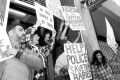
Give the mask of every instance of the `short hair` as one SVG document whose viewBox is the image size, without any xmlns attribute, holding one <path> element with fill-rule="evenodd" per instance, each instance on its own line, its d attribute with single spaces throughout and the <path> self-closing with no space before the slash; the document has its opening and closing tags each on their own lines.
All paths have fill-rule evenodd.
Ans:
<svg viewBox="0 0 120 80">
<path fill-rule="evenodd" d="M 15 28 L 17 25 L 21 26 L 23 25 L 19 22 L 15 22 L 10 25 L 6 27 L 6 31 L 7 33 L 11 30 Z"/>
</svg>

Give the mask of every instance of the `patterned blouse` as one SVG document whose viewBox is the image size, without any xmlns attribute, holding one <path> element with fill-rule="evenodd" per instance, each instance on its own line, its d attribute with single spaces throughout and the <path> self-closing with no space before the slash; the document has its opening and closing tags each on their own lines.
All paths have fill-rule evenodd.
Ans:
<svg viewBox="0 0 120 80">
<path fill-rule="evenodd" d="M 94 78 L 91 80 L 114 80 L 114 76 L 113 75 L 112 70 L 108 64 L 105 66 L 101 65 L 99 66 L 95 65 L 91 65 L 92 77 Z"/>
<path fill-rule="evenodd" d="M 51 40 L 49 44 L 44 46 L 40 46 L 39 48 L 39 52 L 44 53 L 44 57 L 47 57 L 49 55 L 50 51 L 52 51 L 55 43 L 55 39 L 53 38 L 51 38 Z"/>
</svg>

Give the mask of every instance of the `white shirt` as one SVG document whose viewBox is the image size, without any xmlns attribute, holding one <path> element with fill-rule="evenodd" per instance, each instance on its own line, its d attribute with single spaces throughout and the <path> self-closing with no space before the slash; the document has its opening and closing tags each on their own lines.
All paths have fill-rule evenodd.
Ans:
<svg viewBox="0 0 120 80">
<path fill-rule="evenodd" d="M 57 59 L 56 61 L 55 68 L 55 72 L 58 76 L 60 73 L 61 68 L 64 68 L 68 70 L 68 66 L 67 59 L 64 51 Z"/>
</svg>

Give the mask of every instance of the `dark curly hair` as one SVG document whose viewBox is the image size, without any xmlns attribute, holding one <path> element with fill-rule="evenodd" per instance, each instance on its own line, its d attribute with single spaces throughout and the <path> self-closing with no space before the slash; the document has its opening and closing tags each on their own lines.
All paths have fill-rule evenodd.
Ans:
<svg viewBox="0 0 120 80">
<path fill-rule="evenodd" d="M 101 54 L 102 58 L 102 64 L 105 65 L 106 65 L 106 59 L 102 52 L 103 51 L 97 50 L 95 51 L 94 51 L 92 59 L 91 65 L 95 65 L 99 66 L 101 64 L 98 60 L 98 59 L 96 55 L 99 53 Z"/>
</svg>

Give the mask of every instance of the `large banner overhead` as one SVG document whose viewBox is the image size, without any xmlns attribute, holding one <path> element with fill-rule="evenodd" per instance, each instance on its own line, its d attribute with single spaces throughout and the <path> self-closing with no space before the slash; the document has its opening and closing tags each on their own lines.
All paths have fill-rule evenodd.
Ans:
<svg viewBox="0 0 120 80">
<path fill-rule="evenodd" d="M 53 15 L 49 9 L 41 5 L 36 2 L 35 3 L 35 7 L 37 18 L 38 20 L 42 20 L 40 21 L 42 22 L 40 26 L 48 29 L 53 31 L 54 29 L 54 24 Z"/>
<path fill-rule="evenodd" d="M 107 41 L 108 45 L 112 48 L 115 53 L 117 52 L 117 49 L 118 45 L 115 39 L 114 33 L 112 28 L 108 20 L 106 19 L 108 18 L 105 18 L 107 29 Z"/>
<path fill-rule="evenodd" d="M 54 15 L 59 18 L 63 20 L 64 18 L 62 14 L 62 9 L 60 0 L 46 0 L 46 5 L 49 10 L 51 10 L 51 11 L 53 14 Z"/>
<path fill-rule="evenodd" d="M 82 18 L 78 11 L 76 7 L 64 6 L 62 6 L 63 14 L 64 17 L 66 21 L 70 24 L 70 28 L 73 30 L 85 30 L 85 26 L 83 22 Z"/>
<path fill-rule="evenodd" d="M 67 60 L 69 67 L 68 71 L 70 76 L 70 79 L 73 80 L 88 80 L 92 79 L 92 77 L 90 67 L 88 60 L 87 51 L 85 47 L 85 44 L 83 43 L 68 43 L 64 45 L 64 49 Z"/>
<path fill-rule="evenodd" d="M 0 61 L 4 61 L 5 60 L 11 58 L 11 56 L 5 52 L 9 49 L 12 48 L 8 35 L 7 36 L 6 27 L 7 27 L 8 13 L 9 11 L 10 0 L 0 0 Z M 12 57 L 13 57 L 13 56 Z"/>
</svg>

